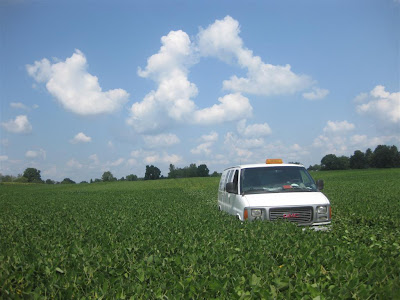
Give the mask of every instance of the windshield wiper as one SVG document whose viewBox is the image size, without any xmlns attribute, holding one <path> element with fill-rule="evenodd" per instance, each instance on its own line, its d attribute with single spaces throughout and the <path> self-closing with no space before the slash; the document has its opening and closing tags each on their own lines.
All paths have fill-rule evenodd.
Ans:
<svg viewBox="0 0 400 300">
<path fill-rule="evenodd" d="M 282 192 L 313 192 L 313 190 L 309 189 L 296 188 L 292 188 L 290 189 L 283 189 Z"/>
<path fill-rule="evenodd" d="M 243 194 L 253 194 L 270 193 L 277 193 L 281 191 L 281 189 L 277 190 L 272 190 L 265 188 L 253 188 L 249 189 L 243 192 Z"/>
</svg>

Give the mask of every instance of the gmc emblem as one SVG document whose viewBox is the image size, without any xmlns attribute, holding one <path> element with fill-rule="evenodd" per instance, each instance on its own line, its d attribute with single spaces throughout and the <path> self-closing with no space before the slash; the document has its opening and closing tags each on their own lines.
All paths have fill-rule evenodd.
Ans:
<svg viewBox="0 0 400 300">
<path fill-rule="evenodd" d="M 299 214 L 297 213 L 290 213 L 288 214 L 283 214 L 283 218 L 298 218 L 299 216 Z"/>
</svg>

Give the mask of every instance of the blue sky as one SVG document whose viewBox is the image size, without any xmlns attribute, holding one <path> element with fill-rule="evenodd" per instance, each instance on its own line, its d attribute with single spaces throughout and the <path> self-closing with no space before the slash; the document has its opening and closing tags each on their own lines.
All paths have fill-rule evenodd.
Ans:
<svg viewBox="0 0 400 300">
<path fill-rule="evenodd" d="M 285 162 L 298 161 L 306 165 L 319 163 L 323 156 L 330 153 L 350 156 L 356 150 L 374 149 L 379 143 L 400 146 L 400 105 L 399 56 L 400 1 L 396 0 L 356 1 L 61 1 L 22 1 L 2 0 L 0 4 L 0 65 L 1 128 L 0 169 L 1 174 L 21 174 L 28 167 L 39 168 L 43 179 L 61 180 L 68 177 L 76 181 L 100 178 L 104 171 L 111 171 L 118 179 L 129 174 L 144 175 L 146 165 L 156 165 L 166 177 L 170 163 L 178 167 L 206 163 L 212 173 L 239 163 L 261 163 L 267 158 L 282 158 Z"/>
</svg>

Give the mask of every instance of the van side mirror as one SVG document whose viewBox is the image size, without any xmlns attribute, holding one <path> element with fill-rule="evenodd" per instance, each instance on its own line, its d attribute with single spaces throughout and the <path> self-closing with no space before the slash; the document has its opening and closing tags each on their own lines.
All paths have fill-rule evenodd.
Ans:
<svg viewBox="0 0 400 300">
<path fill-rule="evenodd" d="M 226 191 L 229 193 L 236 193 L 236 188 L 235 190 L 234 183 L 232 182 L 228 182 L 226 185 Z"/>
<path fill-rule="evenodd" d="M 318 179 L 320 180 L 317 180 L 316 184 L 318 189 L 319 190 L 323 190 L 324 186 L 324 181 L 322 179 Z"/>
</svg>

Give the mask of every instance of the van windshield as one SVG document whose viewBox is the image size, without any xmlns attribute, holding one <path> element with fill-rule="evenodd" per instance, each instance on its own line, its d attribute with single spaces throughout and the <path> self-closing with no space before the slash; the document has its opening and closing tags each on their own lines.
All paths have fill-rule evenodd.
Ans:
<svg viewBox="0 0 400 300">
<path fill-rule="evenodd" d="M 247 168 L 241 170 L 240 181 L 240 190 L 242 194 L 261 193 L 265 193 L 274 192 L 278 193 L 283 192 L 316 192 L 317 188 L 314 181 L 311 176 L 304 167 L 288 166 L 279 166 L 275 167 L 269 167 Z"/>
</svg>

